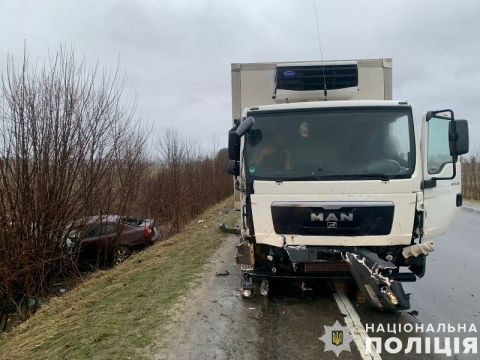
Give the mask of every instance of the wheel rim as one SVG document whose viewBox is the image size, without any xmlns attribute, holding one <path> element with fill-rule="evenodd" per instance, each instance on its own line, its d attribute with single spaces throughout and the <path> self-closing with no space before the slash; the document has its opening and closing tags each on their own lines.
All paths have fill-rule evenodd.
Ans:
<svg viewBox="0 0 480 360">
<path fill-rule="evenodd" d="M 128 248 L 124 247 L 119 247 L 115 252 L 115 260 L 114 258 L 115 265 L 119 264 L 125 261 L 130 255 L 130 251 Z"/>
</svg>

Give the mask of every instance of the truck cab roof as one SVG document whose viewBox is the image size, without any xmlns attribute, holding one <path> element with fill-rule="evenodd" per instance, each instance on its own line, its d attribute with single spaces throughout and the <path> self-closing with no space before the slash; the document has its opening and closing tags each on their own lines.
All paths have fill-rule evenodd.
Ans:
<svg viewBox="0 0 480 360">
<path fill-rule="evenodd" d="M 335 108 L 344 107 L 378 107 L 401 106 L 405 106 L 410 107 L 411 105 L 406 101 L 384 100 L 347 100 L 343 101 L 317 101 L 299 102 L 275 104 L 248 107 L 244 109 L 242 117 L 246 117 L 249 112 L 277 111 L 299 109 Z"/>
</svg>

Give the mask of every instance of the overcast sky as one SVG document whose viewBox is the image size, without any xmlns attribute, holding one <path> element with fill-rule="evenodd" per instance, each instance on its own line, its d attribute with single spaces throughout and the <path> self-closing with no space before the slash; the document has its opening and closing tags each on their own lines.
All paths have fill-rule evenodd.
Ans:
<svg viewBox="0 0 480 360">
<path fill-rule="evenodd" d="M 208 142 L 215 136 L 222 145 L 226 144 L 226 133 L 231 123 L 230 62 L 316 60 L 320 58 L 315 25 L 313 1 L 275 1 L 179 0 L 173 1 L 56 0 L 42 1 L 0 0 L 0 67 L 3 71 L 7 54 L 21 55 L 25 38 L 31 58 L 42 58 L 49 48 L 57 48 L 61 43 L 74 46 L 77 54 L 84 55 L 93 65 L 96 61 L 114 67 L 120 57 L 120 67 L 127 75 L 127 95 L 137 94 L 138 98 L 138 114 L 151 123 L 159 130 L 173 125 L 183 134 Z M 467 118 L 470 122 L 471 141 L 480 144 L 480 0 L 435 1 L 401 0 L 377 1 L 317 1 L 319 24 L 325 60 L 388 57 L 393 57 L 394 99 L 411 101 L 419 114 L 431 109 L 452 108 L 458 118 Z"/>
</svg>

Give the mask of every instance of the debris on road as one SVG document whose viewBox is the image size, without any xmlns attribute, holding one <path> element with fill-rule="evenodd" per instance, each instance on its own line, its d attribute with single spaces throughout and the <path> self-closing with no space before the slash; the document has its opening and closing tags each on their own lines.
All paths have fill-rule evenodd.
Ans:
<svg viewBox="0 0 480 360">
<path fill-rule="evenodd" d="M 416 310 L 411 310 L 413 311 L 408 311 L 407 313 L 412 316 L 414 317 L 418 316 L 419 312 Z"/>
<path fill-rule="evenodd" d="M 227 270 L 224 271 L 226 272 L 217 272 L 216 271 L 215 276 L 219 277 L 222 276 L 226 276 L 230 275 L 230 272 Z"/>
<path fill-rule="evenodd" d="M 225 233 L 237 235 L 240 235 L 240 231 L 239 227 L 231 228 L 226 226 L 225 223 L 222 223 L 218 226 L 221 231 Z"/>
</svg>

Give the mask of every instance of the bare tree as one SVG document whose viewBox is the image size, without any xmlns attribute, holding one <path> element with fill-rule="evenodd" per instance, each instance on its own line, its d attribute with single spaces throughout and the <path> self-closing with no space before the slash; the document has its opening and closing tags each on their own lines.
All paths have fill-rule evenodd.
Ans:
<svg viewBox="0 0 480 360">
<path fill-rule="evenodd" d="M 68 224 L 82 216 L 124 210 L 135 192 L 134 188 L 141 177 L 142 166 L 145 160 L 143 147 L 145 136 L 139 129 L 132 126 L 133 109 L 124 107 L 121 100 L 124 81 L 118 70 L 112 73 L 97 67 L 88 67 L 84 60 L 77 61 L 73 52 L 61 48 L 40 69 L 30 66 L 26 54 L 19 68 L 11 58 L 2 79 L 0 110 L 1 122 L 0 131 L 0 293 L 5 298 L 4 303 L 16 304 L 45 295 L 58 278 L 75 272 L 75 265 L 65 251 L 62 237 Z"/>
<path fill-rule="evenodd" d="M 232 191 L 231 178 L 226 172 L 227 161 L 225 151 L 217 153 L 215 140 L 213 144 L 213 152 L 210 150 L 204 151 L 198 143 L 190 139 L 183 137 L 174 129 L 170 128 L 158 137 L 158 159 L 155 166 L 156 170 L 151 172 L 150 181 L 150 186 L 156 190 L 154 195 L 146 202 L 151 204 L 155 208 L 154 212 L 160 222 L 164 224 L 165 230 L 165 237 L 177 232 L 193 217 L 196 216 L 215 203 L 229 195 Z"/>
<path fill-rule="evenodd" d="M 31 66 L 26 55 L 19 67 L 11 58 L 1 79 L 0 96 L 0 327 L 5 327 L 7 314 L 19 308 L 34 310 L 38 298 L 47 296 L 56 282 L 79 274 L 75 262 L 65 249 L 66 230 L 70 224 L 86 216 L 113 213 L 154 218 L 166 237 L 177 232 L 194 217 L 232 192 L 231 177 L 226 174 L 227 156 L 226 148 L 219 151 L 214 138 L 213 148 L 206 152 L 194 141 L 183 137 L 174 129 L 168 129 L 157 137 L 157 159 L 147 155 L 148 134 L 134 116 L 135 106 L 125 106 L 122 97 L 125 81 L 118 70 L 111 73 L 97 66 L 89 67 L 84 59 L 77 60 L 73 52 L 61 48 L 41 67 Z"/>
</svg>

